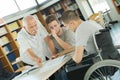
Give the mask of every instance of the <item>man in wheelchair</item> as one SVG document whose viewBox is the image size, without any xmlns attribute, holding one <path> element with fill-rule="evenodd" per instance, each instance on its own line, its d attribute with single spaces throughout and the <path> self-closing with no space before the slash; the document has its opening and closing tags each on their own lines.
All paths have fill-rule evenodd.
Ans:
<svg viewBox="0 0 120 80">
<path fill-rule="evenodd" d="M 104 28 L 95 22 L 93 21 L 82 21 L 79 17 L 74 11 L 69 10 L 65 12 L 64 12 L 61 18 L 65 26 L 72 31 L 75 32 L 75 41 L 76 45 L 75 46 L 75 53 L 72 58 L 73 60 L 74 61 L 79 64 L 81 62 L 80 66 L 77 65 L 77 70 L 75 74 L 70 75 L 70 76 L 74 75 L 73 78 L 75 79 L 69 79 L 72 80 L 82 80 L 80 76 L 79 78 L 75 75 L 82 75 L 82 77 L 85 76 L 81 74 L 88 74 L 84 72 L 92 65 L 90 64 L 89 66 L 89 59 L 87 62 L 88 64 L 86 65 L 81 65 L 85 62 L 83 61 L 92 57 L 92 58 L 96 59 L 95 57 L 97 56 L 101 59 L 99 60 L 108 59 L 119 59 L 120 57 L 120 55 L 112 43 L 112 41 L 108 28 L 106 29 L 102 29 Z M 109 74 L 110 72 L 109 73 L 107 72 L 109 70 L 111 71 L 114 70 L 113 72 L 114 72 L 119 69 L 112 69 L 110 68 L 112 65 L 112 68 L 117 66 L 118 68 L 120 65 L 117 65 L 118 63 L 120 64 L 120 62 L 117 62 L 113 60 L 114 61 L 105 61 L 101 63 L 100 62 L 100 66 L 95 69 L 96 70 L 98 70 L 96 74 L 95 72 L 94 74 L 94 69 L 90 72 L 87 78 L 84 78 L 84 80 L 106 80 L 109 78 L 110 75 Z M 87 55 L 91 55 L 90 56 L 84 57 L 84 51 L 87 51 Z M 106 69 L 101 72 L 101 68 L 102 66 L 102 70 L 104 68 Z M 78 67 L 81 70 L 79 71 L 78 72 Z M 95 68 L 98 64 L 99 66 L 99 63 L 95 66 Z M 103 75 L 102 73 L 104 71 L 105 71 L 104 73 Z M 107 66 L 106 68 L 106 65 L 109 66 L 109 68 Z M 116 63 L 113 65 L 111 64 Z M 103 64 L 105 64 L 105 65 L 101 65 Z M 94 76 L 98 75 L 97 76 L 97 77 Z M 73 74 L 75 71 L 74 69 L 74 71 Z M 105 79 L 103 78 L 107 78 L 106 79 Z M 110 79 L 108 79 L 109 80 L 112 80 Z M 119 78 L 118 80 L 120 80 Z"/>
</svg>

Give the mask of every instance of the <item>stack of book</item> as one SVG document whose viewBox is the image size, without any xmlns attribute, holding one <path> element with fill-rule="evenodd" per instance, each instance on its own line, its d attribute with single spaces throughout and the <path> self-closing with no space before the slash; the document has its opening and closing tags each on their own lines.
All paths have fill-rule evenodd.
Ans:
<svg viewBox="0 0 120 80">
<path fill-rule="evenodd" d="M 6 27 L 2 27 L 1 29 L 0 27 L 0 36 L 1 36 L 7 33 L 6 29 L 4 28 Z"/>
<path fill-rule="evenodd" d="M 0 38 L 0 45 L 2 46 L 8 43 L 9 43 L 9 41 L 7 37 L 5 36 L 4 36 Z"/>
<path fill-rule="evenodd" d="M 7 26 L 10 31 L 13 31 L 19 28 L 19 24 L 18 26 L 17 22 L 13 22 L 15 23 L 12 23 Z"/>
</svg>

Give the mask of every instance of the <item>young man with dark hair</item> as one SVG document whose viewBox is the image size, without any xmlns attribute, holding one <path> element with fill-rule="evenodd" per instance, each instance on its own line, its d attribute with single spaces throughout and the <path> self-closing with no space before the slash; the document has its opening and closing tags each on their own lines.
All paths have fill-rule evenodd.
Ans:
<svg viewBox="0 0 120 80">
<path fill-rule="evenodd" d="M 70 30 L 74 32 L 75 32 L 75 54 L 73 55 L 73 59 L 76 63 L 80 63 L 82 59 L 84 51 L 85 50 L 89 53 L 95 53 L 96 51 L 94 47 L 94 44 L 92 39 L 93 39 L 92 37 L 93 33 L 94 33 L 100 29 L 102 29 L 102 26 L 101 26 L 95 22 L 90 20 L 86 21 L 82 21 L 79 17 L 74 11 L 70 10 L 69 10 L 65 12 L 64 12 L 61 19 L 62 19 L 63 22 L 66 27 Z"/>
<path fill-rule="evenodd" d="M 50 15 L 46 18 L 46 22 L 51 32 L 51 34 L 47 36 L 46 41 L 48 45 L 52 55 L 52 57 L 56 57 L 59 55 L 57 53 L 61 52 L 61 51 L 70 49 L 73 45 L 74 47 L 74 40 L 75 42 L 74 37 L 74 33 L 69 30 L 65 29 L 65 27 L 60 27 L 60 24 L 57 18 L 53 15 Z"/>
<path fill-rule="evenodd" d="M 57 57 L 61 55 L 57 53 L 60 53 L 62 51 L 71 49 L 74 45 L 74 40 L 75 42 L 74 37 L 74 33 L 69 30 L 65 29 L 65 27 L 60 27 L 60 24 L 57 18 L 53 15 L 49 15 L 46 19 L 46 22 L 51 32 L 51 34 L 47 36 L 45 40 L 47 43 L 51 53 L 53 59 L 54 58 L 58 58 Z M 68 80 L 68 79 L 66 75 L 66 73 L 64 69 L 59 69 L 61 70 L 57 70 L 59 71 L 55 73 L 55 80 Z"/>
</svg>

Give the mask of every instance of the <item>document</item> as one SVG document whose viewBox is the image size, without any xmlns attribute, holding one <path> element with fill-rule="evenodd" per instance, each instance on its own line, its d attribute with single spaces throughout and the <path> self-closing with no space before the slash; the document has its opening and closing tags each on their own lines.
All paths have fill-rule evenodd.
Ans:
<svg viewBox="0 0 120 80">
<path fill-rule="evenodd" d="M 65 57 L 65 55 L 62 56 L 51 60 L 50 60 L 45 63 L 44 64 L 41 68 L 40 72 L 42 72 L 40 73 L 48 71 L 54 68 L 61 63 L 61 62 Z"/>
<path fill-rule="evenodd" d="M 23 72 L 19 75 L 14 78 L 16 79 L 26 74 L 30 74 L 28 73 L 37 69 L 41 69 L 36 65 L 35 66 L 27 68 L 26 70 L 22 71 Z"/>
<path fill-rule="evenodd" d="M 27 69 L 27 70 L 24 71 L 19 75 L 12 80 L 26 80 L 27 78 L 30 78 L 29 80 L 32 80 L 33 78 L 36 78 L 36 79 L 33 80 L 38 80 L 37 78 L 40 78 L 40 76 L 39 75 L 43 74 L 44 72 L 46 73 L 46 72 L 50 72 L 51 70 L 54 70 L 59 65 L 61 64 L 66 55 L 63 55 L 64 56 L 58 57 L 59 58 L 53 59 L 53 60 L 48 60 L 49 61 L 43 62 L 43 66 L 42 67 L 39 67 L 37 65 Z M 39 77 L 38 76 L 39 76 Z M 31 77 L 31 78 L 30 78 Z M 25 78 L 25 79 L 24 79 Z"/>
</svg>

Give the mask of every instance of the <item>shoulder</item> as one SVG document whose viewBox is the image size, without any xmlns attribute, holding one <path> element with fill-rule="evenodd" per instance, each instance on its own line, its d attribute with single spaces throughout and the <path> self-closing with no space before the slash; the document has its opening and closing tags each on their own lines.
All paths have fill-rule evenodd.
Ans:
<svg viewBox="0 0 120 80">
<path fill-rule="evenodd" d="M 97 30 L 95 29 L 101 29 L 103 27 L 101 25 L 94 21 L 90 20 L 82 22 L 78 28 L 79 29 L 82 31 L 87 30 L 95 30 L 93 29 Z"/>
<path fill-rule="evenodd" d="M 26 36 L 26 34 L 23 27 L 18 33 L 17 40 L 21 40 L 25 38 Z"/>
<path fill-rule="evenodd" d="M 18 37 L 24 35 L 23 27 L 18 33 Z"/>
<path fill-rule="evenodd" d="M 101 25 L 96 22 L 92 20 L 88 20 L 88 24 L 92 25 L 94 27 L 99 29 L 100 27 L 100 29 L 103 28 Z"/>
<path fill-rule="evenodd" d="M 53 38 L 54 37 L 50 34 L 48 35 L 44 38 L 46 42 L 48 42 L 52 40 Z"/>
<path fill-rule="evenodd" d="M 24 35 L 25 33 L 25 29 L 23 27 L 18 33 L 18 35 Z"/>
<path fill-rule="evenodd" d="M 64 34 L 67 34 L 72 32 L 64 27 L 62 29 Z"/>
</svg>

